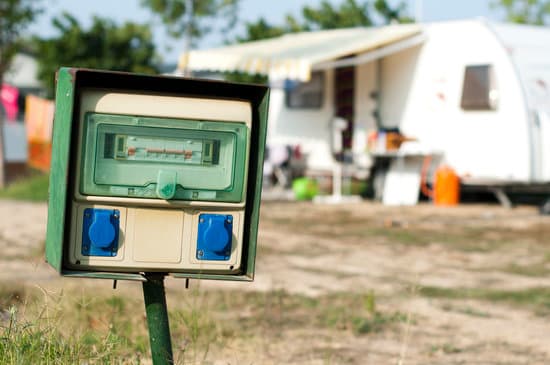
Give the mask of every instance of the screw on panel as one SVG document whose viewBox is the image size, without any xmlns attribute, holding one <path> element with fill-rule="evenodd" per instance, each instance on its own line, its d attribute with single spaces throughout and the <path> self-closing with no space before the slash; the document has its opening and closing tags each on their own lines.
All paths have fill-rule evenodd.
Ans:
<svg viewBox="0 0 550 365">
<path fill-rule="evenodd" d="M 197 255 L 200 257 L 202 257 L 204 254 L 203 250 L 198 250 Z"/>
<path fill-rule="evenodd" d="M 202 223 L 204 223 L 204 218 L 200 218 L 199 222 Z"/>
</svg>

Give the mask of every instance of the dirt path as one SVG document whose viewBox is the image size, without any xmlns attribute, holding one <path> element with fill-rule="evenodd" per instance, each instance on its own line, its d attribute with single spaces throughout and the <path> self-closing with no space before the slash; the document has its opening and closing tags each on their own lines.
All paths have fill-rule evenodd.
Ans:
<svg viewBox="0 0 550 365">
<path fill-rule="evenodd" d="M 245 289 L 266 291 L 275 288 L 295 293 L 317 296 L 337 292 L 364 292 L 372 290 L 380 297 L 380 305 L 387 312 L 397 311 L 410 316 L 411 320 L 386 333 L 366 338 L 340 335 L 341 345 L 335 337 L 323 342 L 308 337 L 294 344 L 298 347 L 305 346 L 329 348 L 331 353 L 350 355 L 336 358 L 335 362 L 363 364 L 396 363 L 402 358 L 404 364 L 550 364 L 550 312 L 550 299 L 545 296 L 544 315 L 534 309 L 508 302 L 465 298 L 453 299 L 454 295 L 472 290 L 489 295 L 493 293 L 512 296 L 529 289 L 550 288 L 550 217 L 541 217 L 532 207 L 522 207 L 511 210 L 482 205 L 443 209 L 426 205 L 415 207 L 387 207 L 369 203 L 347 206 L 322 206 L 294 203 L 268 203 L 263 205 L 256 281 Z M 449 290 L 449 296 L 426 297 L 418 292 L 425 287 Z M 287 348 L 284 353 L 300 354 Z M 208 286 L 222 287 L 218 282 Z"/>
<path fill-rule="evenodd" d="M 384 313 L 401 313 L 405 319 L 380 332 L 359 336 L 349 331 L 292 328 L 256 341 L 257 348 L 244 345 L 239 337 L 228 347 L 240 349 L 238 359 L 228 363 L 283 364 L 371 364 L 390 363 L 415 364 L 550 364 L 550 295 L 546 289 L 550 288 L 550 217 L 539 216 L 534 208 L 524 207 L 507 210 L 497 206 L 471 205 L 445 209 L 424 205 L 413 207 L 387 207 L 370 203 L 342 206 L 322 206 L 305 203 L 269 203 L 263 204 L 262 211 L 256 279 L 252 284 L 211 282 L 200 283 L 202 290 L 224 290 L 270 292 L 281 288 L 290 293 L 314 297 L 342 293 L 376 293 L 378 310 Z M 18 282 L 31 285 L 38 282 L 51 287 L 64 287 L 69 281 L 57 277 L 56 272 L 43 263 L 42 248 L 45 237 L 46 205 L 0 201 L 0 282 Z M 182 286 L 182 280 L 170 280 L 168 284 L 172 291 Z M 105 285 L 100 281 L 87 281 L 86 285 Z M 223 350 L 216 355 L 225 357 Z"/>
</svg>

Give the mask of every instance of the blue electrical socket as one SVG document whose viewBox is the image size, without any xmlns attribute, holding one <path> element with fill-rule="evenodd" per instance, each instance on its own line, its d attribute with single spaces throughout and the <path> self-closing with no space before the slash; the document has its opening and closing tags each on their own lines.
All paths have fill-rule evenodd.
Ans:
<svg viewBox="0 0 550 365">
<path fill-rule="evenodd" d="M 94 256 L 113 257 L 117 255 L 119 243 L 119 230 L 120 210 L 88 208 L 84 210 L 82 237 L 82 244 L 81 253 L 85 256 Z"/>
<path fill-rule="evenodd" d="M 231 255 L 231 251 L 233 235 L 233 215 L 209 214 L 200 214 L 199 219 L 196 258 L 200 260 L 227 261 Z"/>
</svg>

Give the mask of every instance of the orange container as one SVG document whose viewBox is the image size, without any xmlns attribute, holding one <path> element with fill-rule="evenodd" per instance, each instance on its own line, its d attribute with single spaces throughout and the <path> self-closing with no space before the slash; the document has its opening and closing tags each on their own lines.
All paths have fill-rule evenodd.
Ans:
<svg viewBox="0 0 550 365">
<path fill-rule="evenodd" d="M 459 204 L 460 188 L 460 179 L 453 169 L 449 166 L 443 165 L 436 170 L 435 175 L 433 200 L 435 205 L 451 206 Z"/>
</svg>

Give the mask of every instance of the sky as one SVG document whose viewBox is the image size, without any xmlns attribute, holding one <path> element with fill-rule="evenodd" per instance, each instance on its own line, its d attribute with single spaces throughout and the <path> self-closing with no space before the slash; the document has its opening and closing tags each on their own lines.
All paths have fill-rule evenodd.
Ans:
<svg viewBox="0 0 550 365">
<path fill-rule="evenodd" d="M 47 0 L 45 12 L 30 29 L 31 33 L 47 37 L 56 36 L 55 31 L 51 24 L 51 19 L 65 11 L 76 17 L 83 27 L 90 26 L 92 15 L 98 15 L 111 18 L 120 23 L 131 21 L 142 23 L 155 21 L 150 12 L 140 6 L 140 0 L 98 0 L 86 1 L 64 0 Z M 411 16 L 420 15 L 422 21 L 427 22 L 469 18 L 481 16 L 494 20 L 502 20 L 502 13 L 489 6 L 495 0 L 389 0 L 390 4 L 395 5 L 402 1 L 406 4 L 408 12 Z M 233 32 L 235 36 L 244 32 L 243 24 L 247 21 L 253 21 L 263 16 L 269 23 L 278 24 L 282 23 L 286 14 L 293 14 L 298 16 L 303 6 L 307 5 L 314 6 L 321 2 L 317 0 L 242 0 L 240 15 L 240 23 Z M 183 41 L 172 39 L 166 35 L 161 25 L 158 21 L 153 24 L 153 32 L 158 52 L 165 63 L 175 63 L 183 46 Z M 199 41 L 198 48 L 209 48 L 223 45 L 225 37 L 214 33 Z M 343 0 L 328 0 L 332 3 L 337 4 Z"/>
</svg>

